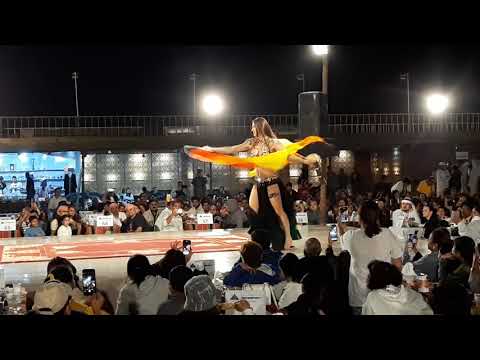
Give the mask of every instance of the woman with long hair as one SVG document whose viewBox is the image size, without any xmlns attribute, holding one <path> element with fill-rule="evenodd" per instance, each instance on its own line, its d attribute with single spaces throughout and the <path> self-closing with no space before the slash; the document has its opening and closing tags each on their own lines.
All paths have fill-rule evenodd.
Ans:
<svg viewBox="0 0 480 360">
<path fill-rule="evenodd" d="M 251 232 L 258 228 L 268 229 L 282 235 L 278 236 L 272 235 L 275 239 L 271 244 L 278 249 L 288 249 L 293 248 L 291 223 L 295 218 L 293 210 L 285 206 L 286 202 L 286 193 L 284 184 L 280 180 L 278 172 L 288 164 L 302 164 L 313 168 L 318 166 L 320 160 L 318 155 L 314 154 L 304 157 L 296 153 L 300 149 L 314 142 L 324 142 L 320 137 L 309 137 L 297 143 L 291 143 L 285 139 L 278 139 L 265 118 L 260 117 L 253 119 L 251 130 L 253 136 L 241 144 L 227 147 L 214 147 L 205 146 L 201 148 L 184 148 L 188 155 L 195 159 L 222 164 L 244 169 L 256 171 L 250 175 L 256 175 L 257 181 L 251 191 L 249 200 Z M 249 158 L 241 158 L 233 156 L 225 156 L 248 151 Z M 284 234 L 283 246 L 278 239 L 283 238 L 282 229 Z"/>
<path fill-rule="evenodd" d="M 362 308 L 367 298 L 369 290 L 367 287 L 368 271 L 368 264 L 374 260 L 378 260 L 391 263 L 401 271 L 402 263 L 403 247 L 390 230 L 380 227 L 379 222 L 380 211 L 377 204 L 374 201 L 368 200 L 361 205 L 359 212 L 359 217 L 360 229 L 346 231 L 345 224 L 342 224 L 339 216 L 338 229 L 340 243 L 343 249 L 349 252 L 351 256 L 350 269 L 350 277 L 348 287 L 350 305 L 353 309 L 353 314 L 361 314 Z"/>
<path fill-rule="evenodd" d="M 120 291 L 117 301 L 116 315 L 156 315 L 159 305 L 167 300 L 169 292 L 169 280 L 156 275 L 154 269 L 145 255 L 135 255 L 128 260 L 127 267 L 128 282 Z"/>
</svg>

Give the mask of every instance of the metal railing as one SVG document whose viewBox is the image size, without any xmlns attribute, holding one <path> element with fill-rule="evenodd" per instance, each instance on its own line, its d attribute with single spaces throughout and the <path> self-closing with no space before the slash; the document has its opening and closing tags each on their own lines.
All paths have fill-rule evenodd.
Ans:
<svg viewBox="0 0 480 360">
<path fill-rule="evenodd" d="M 398 134 L 461 133 L 466 133 L 471 134 L 480 132 L 480 113 L 452 113 L 435 116 L 420 113 L 410 114 L 403 113 L 399 114 L 329 114 L 329 133 L 332 135 L 351 135 L 364 134 L 369 135 Z"/>
<path fill-rule="evenodd" d="M 278 133 L 283 135 L 296 134 L 298 130 L 297 114 L 282 114 L 280 115 L 235 115 L 213 119 L 189 116 L 82 116 L 78 117 L 72 116 L 17 117 L 0 117 L 0 137 L 52 137 L 75 136 L 163 136 L 187 134 L 196 135 L 249 135 L 251 122 L 256 116 L 264 116 Z"/>
<path fill-rule="evenodd" d="M 281 136 L 297 135 L 299 131 L 298 114 L 282 114 L 280 115 L 232 115 L 213 119 L 189 116 L 53 116 L 27 117 L 0 117 L 0 137 L 34 137 L 97 136 L 107 137 L 140 136 L 175 136 L 184 135 L 249 136 L 250 132 L 251 120 L 258 116 L 265 116 L 274 130 Z M 480 133 L 480 113 L 452 113 L 435 117 L 427 114 L 330 114 L 328 124 L 328 136 L 345 135 L 419 134 L 440 133 L 456 133 L 475 134 Z"/>
</svg>

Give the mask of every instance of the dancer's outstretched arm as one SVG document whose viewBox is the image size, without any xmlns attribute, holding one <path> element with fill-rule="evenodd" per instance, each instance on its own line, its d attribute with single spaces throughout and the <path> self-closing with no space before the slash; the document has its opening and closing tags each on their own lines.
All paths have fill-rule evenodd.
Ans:
<svg viewBox="0 0 480 360">
<path fill-rule="evenodd" d="M 303 157 L 302 155 L 298 154 L 293 154 L 288 157 L 288 162 L 291 164 L 300 164 L 307 165 L 311 167 L 312 167 L 316 166 L 318 162 L 318 158 L 313 156 Z"/>
<path fill-rule="evenodd" d="M 205 146 L 201 148 L 205 150 L 214 152 L 228 155 L 240 152 L 243 152 L 251 150 L 252 145 L 250 139 L 249 139 L 244 142 L 244 143 L 232 146 L 226 147 L 213 147 Z"/>
</svg>

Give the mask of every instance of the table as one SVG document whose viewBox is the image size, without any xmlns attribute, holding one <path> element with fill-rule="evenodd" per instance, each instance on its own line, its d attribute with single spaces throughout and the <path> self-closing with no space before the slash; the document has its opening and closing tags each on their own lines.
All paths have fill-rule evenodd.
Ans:
<svg viewBox="0 0 480 360">
<path fill-rule="evenodd" d="M 20 286 L 19 289 L 19 293 L 15 294 L 16 289 L 9 287 L 4 289 L 0 289 L 0 298 L 6 299 L 8 303 L 8 308 L 5 310 L 4 308 L 2 315 L 25 315 L 26 312 L 27 292 L 24 287 Z"/>
</svg>

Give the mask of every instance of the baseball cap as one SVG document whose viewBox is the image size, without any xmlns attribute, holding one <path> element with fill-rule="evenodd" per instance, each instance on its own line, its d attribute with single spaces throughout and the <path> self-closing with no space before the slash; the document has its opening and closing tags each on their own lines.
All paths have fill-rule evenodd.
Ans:
<svg viewBox="0 0 480 360">
<path fill-rule="evenodd" d="M 217 303 L 216 298 L 216 289 L 214 285 L 208 275 L 200 275 L 194 277 L 187 281 L 184 288 L 186 297 L 186 301 L 184 306 L 185 310 L 198 312 L 199 311 L 205 311 L 210 310 L 215 307 Z"/>
<path fill-rule="evenodd" d="M 58 312 L 64 308 L 71 296 L 72 292 L 72 288 L 67 284 L 61 282 L 57 280 L 50 280 L 43 284 L 36 292 L 34 298 L 34 303 L 32 310 L 40 314 L 45 315 L 52 315 Z"/>
</svg>

